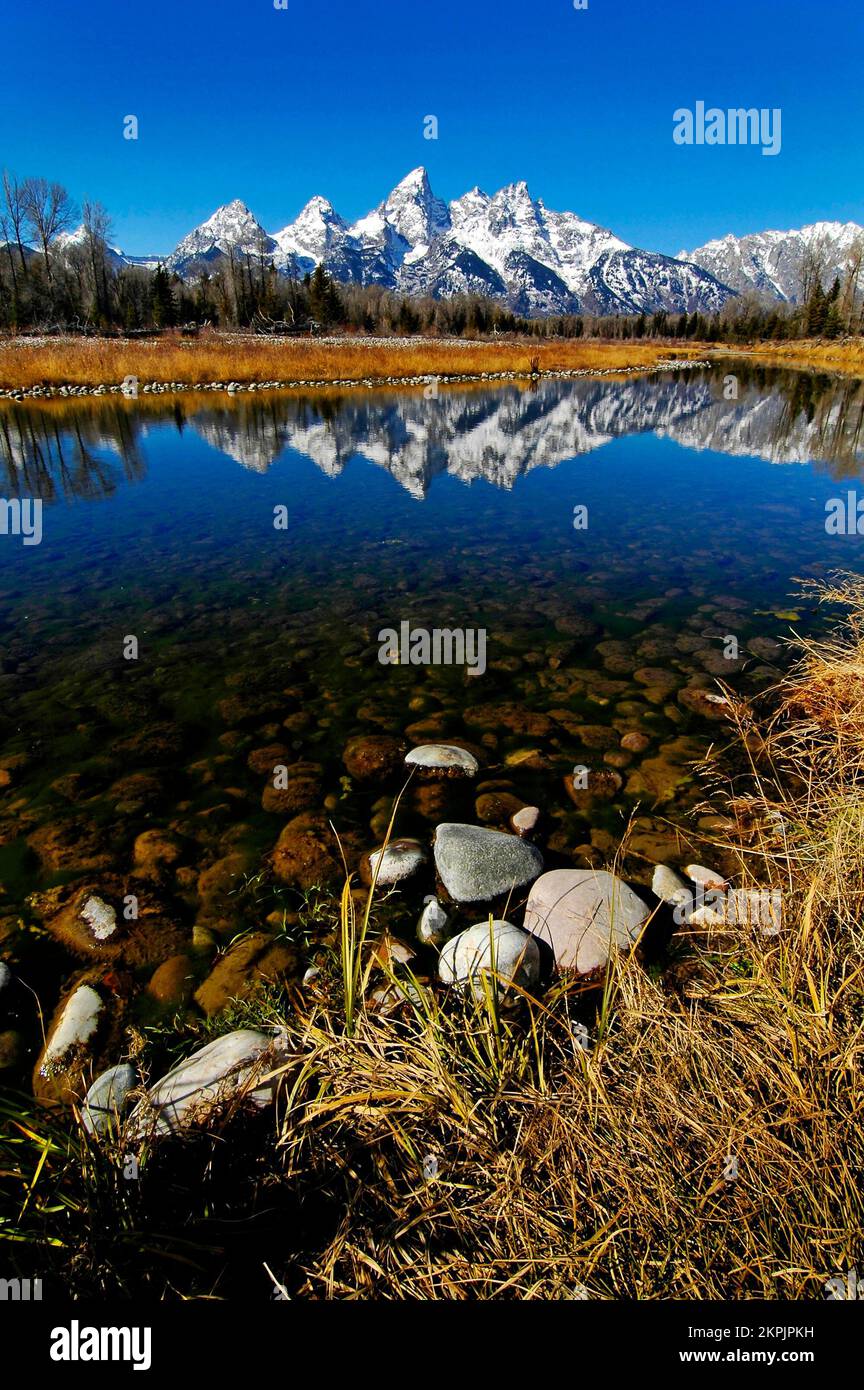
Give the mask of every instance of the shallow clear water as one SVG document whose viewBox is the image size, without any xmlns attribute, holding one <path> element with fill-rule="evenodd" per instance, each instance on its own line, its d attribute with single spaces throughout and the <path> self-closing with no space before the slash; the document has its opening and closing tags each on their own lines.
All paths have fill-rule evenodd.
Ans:
<svg viewBox="0 0 864 1390">
<path fill-rule="evenodd" d="M 753 640 L 816 630 L 825 617 L 796 596 L 799 581 L 863 563 L 862 537 L 826 533 L 826 502 L 854 488 L 864 462 L 861 384 L 741 369 L 737 400 L 724 399 L 724 373 L 702 371 L 522 386 L 358 393 L 209 395 L 5 406 L 0 410 L 0 495 L 44 498 L 42 544 L 0 535 L 0 729 L 8 786 L 0 791 L 0 924 L 12 949 L 33 956 L 38 944 L 16 924 L 35 921 L 28 893 L 133 870 L 133 842 L 144 829 L 166 828 L 184 839 L 183 873 L 165 872 L 157 888 L 187 933 L 201 912 L 194 876 L 238 848 L 259 865 L 290 815 L 262 808 L 263 776 L 247 765 L 250 750 L 284 743 L 286 762 L 310 762 L 316 802 L 359 849 L 372 847 L 393 786 L 353 779 L 342 760 L 345 744 L 357 735 L 463 739 L 482 751 L 484 782 L 546 811 L 553 854 L 568 863 L 581 845 L 602 853 L 636 805 L 647 870 L 669 821 L 684 824 L 700 792 L 686 766 L 718 733 L 678 697 L 683 687 L 712 688 L 718 674 L 745 691 L 775 680 L 784 653 Z M 378 631 L 411 627 L 486 630 L 486 672 L 380 664 Z M 576 763 L 610 766 L 626 729 L 646 731 L 650 746 L 618 764 L 620 791 L 588 809 L 573 802 L 562 781 Z M 475 818 L 473 789 L 445 807 L 429 795 L 406 800 L 399 829 L 428 836 L 440 816 Z M 56 985 L 75 965 L 62 955 L 52 958 Z M 254 921 L 255 909 L 237 900 L 236 928 Z M 741 657 L 717 666 L 731 636 Z M 123 658 L 128 636 L 138 638 L 138 660 Z M 573 527 L 576 507 L 587 507 L 587 528 Z M 287 528 L 274 528 L 274 508 L 286 508 Z"/>
</svg>

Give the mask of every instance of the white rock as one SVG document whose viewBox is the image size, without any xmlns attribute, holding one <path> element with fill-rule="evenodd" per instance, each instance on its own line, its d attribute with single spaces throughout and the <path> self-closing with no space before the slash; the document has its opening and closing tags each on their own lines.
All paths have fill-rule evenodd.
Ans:
<svg viewBox="0 0 864 1390">
<path fill-rule="evenodd" d="M 427 852 L 418 840 L 405 838 L 393 841 L 385 847 L 377 850 L 369 854 L 369 864 L 371 873 L 374 877 L 377 871 L 376 882 L 378 886 L 385 886 L 397 883 L 411 876 L 424 866 L 428 860 Z"/>
<path fill-rule="evenodd" d="M 455 772 L 467 776 L 475 776 L 479 769 L 479 764 L 472 754 L 459 746 L 441 743 L 420 745 L 409 752 L 405 758 L 406 765 Z"/>
<path fill-rule="evenodd" d="M 446 939 L 449 922 L 449 915 L 445 909 L 435 897 L 428 897 L 426 901 L 417 926 L 417 937 L 423 945 L 441 946 Z"/>
<path fill-rule="evenodd" d="M 778 890 L 738 888 L 725 891 L 711 889 L 706 892 L 702 901 L 690 915 L 691 924 L 699 926 L 715 926 L 756 928 L 762 936 L 771 937 L 778 935 L 782 926 L 782 895 Z"/>
<path fill-rule="evenodd" d="M 720 874 L 713 870 L 697 864 L 690 864 L 685 867 L 686 876 L 705 889 L 714 889 L 723 890 L 728 886 L 728 882 Z"/>
<path fill-rule="evenodd" d="M 483 978 L 491 985 L 493 973 L 497 978 L 498 997 L 505 995 L 510 982 L 527 989 L 538 981 L 540 969 L 540 955 L 536 940 L 527 932 L 504 920 L 480 922 L 459 933 L 444 946 L 438 961 L 438 974 L 442 982 L 472 989 L 475 999 L 482 1000 L 487 996 Z"/>
<path fill-rule="evenodd" d="M 80 985 L 68 999 L 49 1037 L 41 1059 L 40 1070 L 45 1077 L 53 1074 L 62 1064 L 72 1050 L 84 1046 L 97 1031 L 104 1003 L 99 994 L 90 985 Z"/>
<path fill-rule="evenodd" d="M 288 1058 L 290 1054 L 284 1035 L 269 1035 L 256 1030 L 238 1030 L 214 1040 L 178 1064 L 152 1088 L 133 1113 L 131 1128 L 136 1137 L 182 1132 L 195 1123 L 204 1122 L 216 1104 L 243 1100 L 263 1109 L 274 1100 L 279 1080 L 269 1074 Z"/>
<path fill-rule="evenodd" d="M 629 948 L 638 938 L 643 925 L 649 916 L 649 907 L 624 882 L 608 871 L 563 869 L 546 872 L 533 885 L 527 902 L 524 926 L 551 947 L 558 969 L 574 969 L 582 975 L 606 965 L 613 950 Z"/>
<path fill-rule="evenodd" d="M 136 1084 L 136 1069 L 130 1064 L 118 1064 L 105 1071 L 96 1079 L 87 1092 L 81 1114 L 84 1127 L 88 1133 L 101 1135 L 111 1128 L 118 1128 L 126 1097 Z"/>
<path fill-rule="evenodd" d="M 655 895 L 663 901 L 673 906 L 692 906 L 694 894 L 692 884 L 688 884 L 682 876 L 669 866 L 662 864 L 657 864 L 654 870 L 651 887 Z"/>
<path fill-rule="evenodd" d="M 535 806 L 524 806 L 512 815 L 510 822 L 512 828 L 518 835 L 530 835 L 537 827 L 540 817 L 540 809 Z"/>
<path fill-rule="evenodd" d="M 11 980 L 11 972 L 5 961 L 0 960 L 0 991 L 1 991 L 8 986 Z"/>
</svg>

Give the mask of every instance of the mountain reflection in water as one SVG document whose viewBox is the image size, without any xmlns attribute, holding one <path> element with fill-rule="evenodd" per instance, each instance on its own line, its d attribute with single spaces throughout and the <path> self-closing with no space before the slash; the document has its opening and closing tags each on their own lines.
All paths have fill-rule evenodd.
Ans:
<svg viewBox="0 0 864 1390">
<path fill-rule="evenodd" d="M 777 463 L 822 462 L 834 478 L 856 477 L 864 460 L 864 382 L 767 369 L 756 371 L 733 364 L 721 371 L 696 371 L 613 380 L 546 381 L 529 390 L 522 386 L 443 389 L 431 400 L 421 391 L 299 394 L 255 393 L 215 404 L 212 396 L 143 397 L 137 402 L 105 399 L 34 405 L 17 404 L 0 409 L 0 457 L 4 466 L 3 488 L 7 496 L 40 496 L 47 504 L 62 497 L 89 499 L 106 496 L 146 475 L 141 444 L 154 428 L 190 429 L 219 453 L 261 474 L 289 451 L 307 457 L 327 476 L 338 476 L 356 456 L 388 471 L 414 498 L 424 498 L 437 477 L 445 473 L 466 483 L 482 480 L 508 490 L 530 471 L 598 450 L 618 437 L 649 432 L 689 448 Z M 724 383 L 734 372 L 738 399 L 726 399 Z"/>
</svg>

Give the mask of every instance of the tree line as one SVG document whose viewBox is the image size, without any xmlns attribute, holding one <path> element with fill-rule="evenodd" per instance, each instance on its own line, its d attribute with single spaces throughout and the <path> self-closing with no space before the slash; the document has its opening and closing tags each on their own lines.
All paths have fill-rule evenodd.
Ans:
<svg viewBox="0 0 864 1390">
<path fill-rule="evenodd" d="M 154 269 L 124 263 L 111 248 L 111 220 L 101 203 L 85 201 L 79 211 L 63 186 L 40 178 L 19 179 L 4 172 L 0 221 L 0 329 L 14 331 L 148 332 L 186 325 L 250 328 L 263 332 L 337 331 L 368 335 L 485 337 L 512 334 L 537 337 L 668 338 L 710 342 L 840 336 L 864 332 L 861 276 L 864 240 L 852 247 L 844 266 L 828 286 L 828 248 L 816 244 L 805 254 L 797 304 L 768 301 L 757 293 L 743 293 L 729 300 L 719 313 L 605 315 L 571 314 L 533 318 L 479 295 L 410 298 L 379 285 L 338 284 L 321 266 L 298 280 L 279 273 L 262 248 L 255 252 L 234 250 L 187 281 L 160 264 Z"/>
</svg>

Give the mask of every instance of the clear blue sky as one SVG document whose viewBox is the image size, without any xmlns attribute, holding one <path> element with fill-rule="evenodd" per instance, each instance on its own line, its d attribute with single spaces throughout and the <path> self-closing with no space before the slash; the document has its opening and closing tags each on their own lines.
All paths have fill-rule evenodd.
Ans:
<svg viewBox="0 0 864 1390">
<path fill-rule="evenodd" d="M 0 88 L 0 162 L 22 176 L 36 172 L 64 183 L 75 198 L 99 198 L 112 214 L 115 242 L 132 253 L 165 252 L 220 204 L 240 196 L 270 231 L 285 225 L 313 193 L 323 193 L 349 220 L 369 210 L 411 167 L 426 164 L 436 193 L 449 200 L 476 184 L 490 192 L 521 177 L 550 207 L 573 210 L 641 246 L 673 253 L 719 234 L 799 225 L 821 218 L 864 221 L 864 4 L 859 0 L 594 0 L 581 12 L 568 0 L 294 0 L 278 11 L 270 0 L 87 0 L 79 2 L 5 5 Z M 673 110 L 701 101 L 720 107 L 781 107 L 783 151 L 773 159 L 750 147 L 679 147 L 672 142 Z M 133 113 L 141 124 L 137 142 L 122 139 L 122 118 Z M 438 116 L 439 140 L 423 139 L 423 117 Z"/>
</svg>

